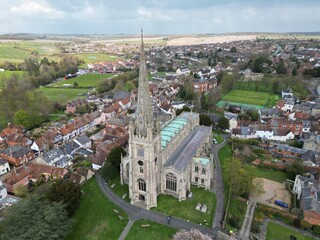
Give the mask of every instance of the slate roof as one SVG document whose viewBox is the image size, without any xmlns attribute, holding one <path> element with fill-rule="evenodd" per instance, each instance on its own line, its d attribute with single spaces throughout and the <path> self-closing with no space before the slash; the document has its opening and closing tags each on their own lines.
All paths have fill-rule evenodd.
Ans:
<svg viewBox="0 0 320 240">
<path fill-rule="evenodd" d="M 59 157 L 59 156 L 63 156 L 64 155 L 62 151 L 58 148 L 55 148 L 43 154 L 43 160 L 47 163 L 49 164 L 51 161 Z"/>
<path fill-rule="evenodd" d="M 196 153 L 198 148 L 200 146 L 211 131 L 211 127 L 200 126 L 196 126 L 192 132 L 185 138 L 181 144 L 172 155 L 168 161 L 165 165 L 167 167 L 172 167 L 178 171 L 183 171 L 187 167 L 189 163 Z"/>
<path fill-rule="evenodd" d="M 16 145 L 12 146 L 8 148 L 1 151 L 2 154 L 9 156 L 12 154 L 13 159 L 14 158 L 18 158 L 27 154 L 30 152 L 32 152 L 32 150 L 28 148 Z"/>
<path fill-rule="evenodd" d="M 131 93 L 123 90 L 120 90 L 116 91 L 114 95 L 114 99 L 124 99 L 131 96 Z"/>
<path fill-rule="evenodd" d="M 91 141 L 89 137 L 85 135 L 83 135 L 75 139 L 76 141 L 83 145 L 84 145 L 89 142 Z"/>
</svg>

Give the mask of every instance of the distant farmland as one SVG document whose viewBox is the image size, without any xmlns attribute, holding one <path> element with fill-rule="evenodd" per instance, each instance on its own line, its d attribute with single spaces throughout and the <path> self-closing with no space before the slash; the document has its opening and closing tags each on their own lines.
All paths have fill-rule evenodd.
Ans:
<svg viewBox="0 0 320 240">
<path fill-rule="evenodd" d="M 224 107 L 227 106 L 231 104 L 240 106 L 240 105 L 244 108 L 258 108 L 256 109 L 267 107 L 271 107 L 275 104 L 278 99 L 278 96 L 276 95 L 264 92 L 247 91 L 241 90 L 232 90 L 225 95 L 224 95 L 220 102 L 219 101 L 217 105 L 220 107 Z"/>
<path fill-rule="evenodd" d="M 94 87 L 98 85 L 98 83 L 114 75 L 115 74 L 86 74 L 84 75 L 73 78 L 68 79 L 66 80 L 62 80 L 59 82 L 52 84 L 52 86 L 57 87 L 63 87 L 65 83 L 66 84 L 70 84 L 70 85 L 72 88 L 75 82 L 78 84 L 78 87 Z"/>
</svg>

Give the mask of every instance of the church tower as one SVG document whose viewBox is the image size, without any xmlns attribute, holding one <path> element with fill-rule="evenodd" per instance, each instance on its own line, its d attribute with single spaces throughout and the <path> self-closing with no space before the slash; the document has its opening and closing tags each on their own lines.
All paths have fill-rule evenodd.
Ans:
<svg viewBox="0 0 320 240">
<path fill-rule="evenodd" d="M 160 158 L 161 144 L 160 125 L 158 120 L 154 118 L 152 108 L 152 102 L 149 88 L 146 62 L 146 58 L 144 50 L 143 35 L 141 30 L 141 43 L 140 64 L 139 75 L 138 98 L 136 115 L 135 119 L 130 121 L 129 126 L 129 195 L 131 199 L 131 203 L 142 205 L 148 209 L 157 206 L 158 185 L 159 183 L 158 158 Z"/>
</svg>

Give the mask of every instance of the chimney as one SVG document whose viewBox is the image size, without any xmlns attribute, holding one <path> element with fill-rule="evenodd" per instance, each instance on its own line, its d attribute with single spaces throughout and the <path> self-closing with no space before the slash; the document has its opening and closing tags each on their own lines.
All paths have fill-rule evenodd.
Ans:
<svg viewBox="0 0 320 240">
<path fill-rule="evenodd" d="M 15 165 L 13 168 L 13 172 L 16 174 L 17 174 L 16 167 Z"/>
</svg>

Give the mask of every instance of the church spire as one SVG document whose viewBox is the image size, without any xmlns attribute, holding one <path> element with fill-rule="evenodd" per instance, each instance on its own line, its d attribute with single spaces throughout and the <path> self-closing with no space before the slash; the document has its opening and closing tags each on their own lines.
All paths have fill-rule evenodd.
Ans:
<svg viewBox="0 0 320 240">
<path fill-rule="evenodd" d="M 144 50 L 143 35 L 143 31 L 141 28 L 141 47 L 140 60 L 139 77 L 138 98 L 137 109 L 136 130 L 136 134 L 140 136 L 146 137 L 147 135 L 147 130 L 148 128 L 152 129 L 153 127 L 153 121 L 152 102 L 151 102 L 149 86 L 148 81 L 148 76 L 146 63 L 146 59 Z"/>
</svg>

